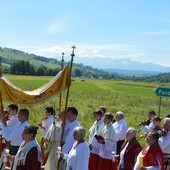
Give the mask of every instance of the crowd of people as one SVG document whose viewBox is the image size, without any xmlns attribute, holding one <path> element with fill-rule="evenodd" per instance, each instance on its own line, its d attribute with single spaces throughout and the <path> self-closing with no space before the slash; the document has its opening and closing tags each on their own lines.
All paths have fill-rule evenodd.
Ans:
<svg viewBox="0 0 170 170">
<path fill-rule="evenodd" d="M 106 111 L 106 107 L 102 106 L 93 112 L 94 122 L 89 131 L 89 142 L 85 141 L 86 131 L 80 124 L 77 119 L 78 111 L 75 107 L 68 107 L 66 111 L 62 111 L 56 119 L 53 107 L 45 107 L 45 119 L 36 126 L 29 125 L 29 111 L 26 109 L 20 109 L 18 112 L 18 106 L 15 104 L 9 104 L 6 117 L 3 117 L 0 125 L 1 141 L 2 145 L 2 139 L 5 139 L 4 151 L 1 152 L 0 167 L 1 169 L 7 167 L 12 170 L 41 170 L 43 165 L 45 170 L 54 170 L 53 166 L 46 166 L 49 155 L 49 152 L 45 152 L 45 149 L 51 150 L 53 148 L 47 144 L 47 140 L 50 136 L 53 124 L 58 128 L 56 140 L 52 141 L 62 141 L 57 143 L 53 149 L 55 154 L 53 158 L 57 163 L 56 167 L 60 170 L 168 170 L 169 166 L 170 148 L 170 117 L 166 116 L 161 124 L 161 118 L 157 116 L 154 111 L 148 112 L 148 120 L 143 122 L 138 125 L 143 133 L 142 138 L 145 138 L 146 145 L 143 149 L 142 147 L 137 139 L 137 135 L 138 131 L 133 127 L 128 127 L 124 117 L 124 113 L 121 111 L 117 111 L 115 115 Z M 40 145 L 37 143 L 36 138 L 37 130 L 41 130 L 42 137 Z"/>
</svg>

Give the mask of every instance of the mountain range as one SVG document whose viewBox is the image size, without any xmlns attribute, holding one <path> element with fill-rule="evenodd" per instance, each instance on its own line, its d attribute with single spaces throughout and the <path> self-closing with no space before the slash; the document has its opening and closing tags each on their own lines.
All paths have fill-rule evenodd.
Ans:
<svg viewBox="0 0 170 170">
<path fill-rule="evenodd" d="M 119 74 L 132 75 L 153 74 L 166 73 L 170 72 L 170 67 L 166 67 L 158 64 L 150 63 L 143 63 L 138 61 L 134 61 L 129 58 L 119 59 L 101 58 L 97 57 L 93 58 L 87 58 L 75 57 L 75 63 L 81 63 L 85 65 L 92 66 L 92 67 L 104 70 L 111 72 L 115 72 Z"/>
</svg>

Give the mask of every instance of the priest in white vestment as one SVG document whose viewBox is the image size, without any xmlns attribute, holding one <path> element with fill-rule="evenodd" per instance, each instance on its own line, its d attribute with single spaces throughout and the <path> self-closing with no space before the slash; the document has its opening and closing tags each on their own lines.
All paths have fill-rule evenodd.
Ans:
<svg viewBox="0 0 170 170">
<path fill-rule="evenodd" d="M 56 152 L 57 148 L 60 144 L 61 136 L 60 132 L 61 130 L 61 126 L 57 123 L 53 122 L 53 123 L 50 128 L 46 134 L 44 138 L 45 145 L 46 147 L 44 151 L 46 153 L 48 153 L 48 157 L 46 162 L 45 167 L 44 169 L 47 170 L 52 170 L 57 169 L 58 162 L 56 158 Z"/>
</svg>

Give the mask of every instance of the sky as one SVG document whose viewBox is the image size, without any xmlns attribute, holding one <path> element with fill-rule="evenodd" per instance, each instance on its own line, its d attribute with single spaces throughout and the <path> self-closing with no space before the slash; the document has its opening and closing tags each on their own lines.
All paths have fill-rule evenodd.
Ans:
<svg viewBox="0 0 170 170">
<path fill-rule="evenodd" d="M 170 0 L 86 0 L 26 0 L 0 0 L 0 47 L 14 48 L 22 51 L 46 57 L 53 57 L 59 60 L 61 59 L 61 53 L 64 52 L 66 56 L 70 56 L 72 44 L 76 46 L 75 55 L 79 57 L 96 57 L 116 59 L 129 58 L 135 61 L 146 63 L 150 62 L 166 66 L 170 66 Z"/>
</svg>

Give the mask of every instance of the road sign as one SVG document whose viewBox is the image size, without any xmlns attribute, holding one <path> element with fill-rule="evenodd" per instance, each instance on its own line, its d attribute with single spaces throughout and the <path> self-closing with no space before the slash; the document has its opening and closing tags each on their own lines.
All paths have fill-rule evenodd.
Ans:
<svg viewBox="0 0 170 170">
<path fill-rule="evenodd" d="M 154 89 L 154 91 L 157 96 L 164 97 L 170 97 L 170 87 L 156 87 L 158 88 Z"/>
</svg>

